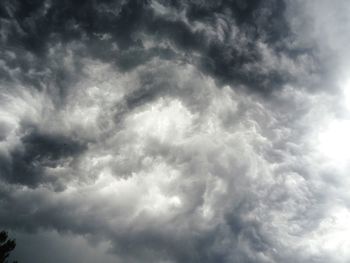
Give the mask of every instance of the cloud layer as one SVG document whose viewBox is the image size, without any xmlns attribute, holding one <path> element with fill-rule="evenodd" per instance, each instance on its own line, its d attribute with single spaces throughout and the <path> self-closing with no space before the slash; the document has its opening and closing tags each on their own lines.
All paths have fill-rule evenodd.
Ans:
<svg viewBox="0 0 350 263">
<path fill-rule="evenodd" d="M 52 251 L 51 262 L 211 262 L 265 263 L 270 262 L 346 262 L 350 260 L 347 222 L 350 218 L 347 174 L 350 167 L 347 133 L 350 129 L 349 118 L 347 66 L 348 52 L 344 46 L 348 39 L 346 30 L 350 24 L 345 12 L 350 8 L 346 1 L 337 1 L 332 9 L 327 1 L 240 1 L 131 1 L 3 1 L 0 5 L 1 28 L 0 75 L 0 226 L 13 231 L 18 237 L 17 258 L 22 262 L 46 262 L 48 257 L 30 249 L 24 243 L 29 242 Z M 72 252 L 71 257 L 61 258 L 68 247 L 82 250 L 81 255 Z M 328 9 L 332 11 L 328 18 L 323 15 Z"/>
</svg>

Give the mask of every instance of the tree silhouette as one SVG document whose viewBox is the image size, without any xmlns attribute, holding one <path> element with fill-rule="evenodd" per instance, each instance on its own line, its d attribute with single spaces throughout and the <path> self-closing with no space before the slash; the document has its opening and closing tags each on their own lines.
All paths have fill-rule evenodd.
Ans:
<svg viewBox="0 0 350 263">
<path fill-rule="evenodd" d="M 9 258 L 10 252 L 14 250 L 16 246 L 16 241 L 13 239 L 8 239 L 8 233 L 5 231 L 1 231 L 0 234 L 0 263 L 5 263 L 9 262 L 7 260 L 8 256 Z M 15 263 L 17 263 L 17 261 L 12 262 Z"/>
</svg>

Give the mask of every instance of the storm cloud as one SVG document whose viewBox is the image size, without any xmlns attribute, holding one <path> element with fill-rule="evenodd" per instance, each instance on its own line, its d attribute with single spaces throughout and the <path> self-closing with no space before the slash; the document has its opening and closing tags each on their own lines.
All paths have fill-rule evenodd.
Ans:
<svg viewBox="0 0 350 263">
<path fill-rule="evenodd" d="M 349 262 L 349 196 L 350 142 L 347 135 L 350 130 L 350 79 L 347 75 L 349 54 L 346 45 L 350 39 L 349 3 L 339 0 L 331 4 L 326 1 L 229 0 L 225 1 L 108 0 L 90 1 L 3 1 L 0 5 L 0 226 L 14 234 L 18 245 L 12 257 L 20 262 L 152 262 L 192 263 L 343 262 Z"/>
</svg>

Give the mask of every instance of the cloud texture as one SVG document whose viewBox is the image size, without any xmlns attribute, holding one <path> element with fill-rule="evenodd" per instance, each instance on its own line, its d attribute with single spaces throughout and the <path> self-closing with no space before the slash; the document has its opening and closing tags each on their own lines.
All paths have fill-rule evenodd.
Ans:
<svg viewBox="0 0 350 263">
<path fill-rule="evenodd" d="M 0 227 L 12 230 L 18 238 L 17 258 L 22 262 L 125 262 L 200 263 L 346 262 L 350 260 L 349 194 L 350 140 L 346 137 L 350 129 L 350 79 L 347 75 L 349 53 L 345 46 L 349 39 L 350 19 L 346 12 L 350 7 L 346 1 L 338 0 L 331 5 L 328 1 L 229 0 L 225 1 L 135 1 L 7 1 L 0 3 Z M 38 253 L 38 249 L 52 251 L 52 255 Z"/>
</svg>

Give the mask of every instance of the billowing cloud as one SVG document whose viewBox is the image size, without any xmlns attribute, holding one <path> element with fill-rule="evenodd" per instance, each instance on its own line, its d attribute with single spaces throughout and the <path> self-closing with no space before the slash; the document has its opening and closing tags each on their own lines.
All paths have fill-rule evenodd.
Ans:
<svg viewBox="0 0 350 263">
<path fill-rule="evenodd" d="M 350 217 L 347 173 L 350 167 L 347 133 L 350 129 L 349 121 L 347 64 L 348 52 L 342 45 L 349 39 L 344 29 L 349 24 L 345 14 L 348 3 L 338 0 L 332 9 L 327 2 L 279 1 L 145 1 L 3 1 L 0 5 L 1 27 L 0 76 L 0 227 L 11 230 L 19 238 L 15 255 L 20 261 L 53 262 L 208 262 L 346 262 L 350 259 L 347 221 Z M 53 251 L 50 257 L 37 249 Z M 331 8 L 331 15 L 325 18 L 322 14 Z M 68 248 L 82 251 L 64 254 Z"/>
</svg>

